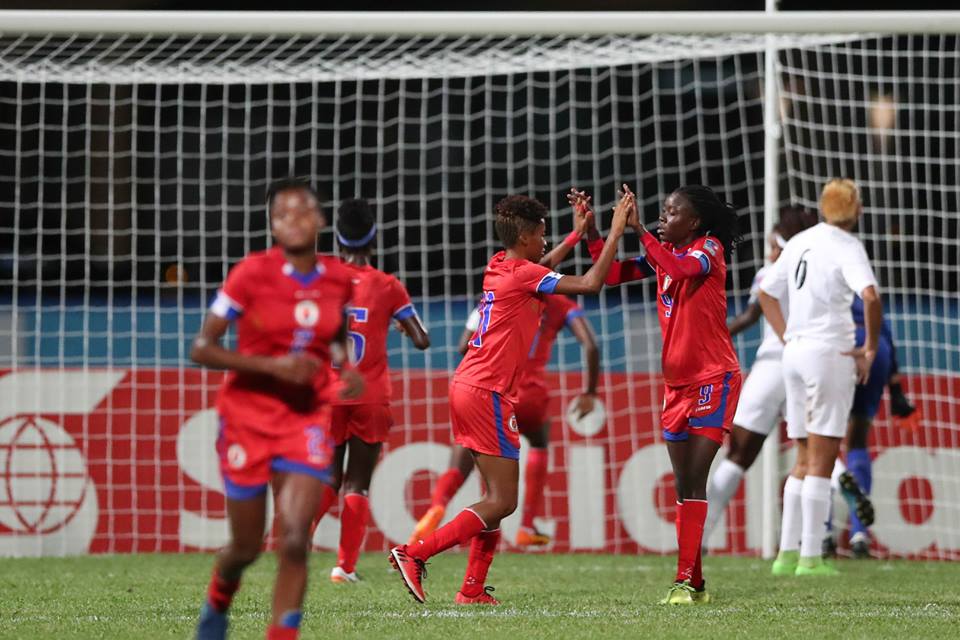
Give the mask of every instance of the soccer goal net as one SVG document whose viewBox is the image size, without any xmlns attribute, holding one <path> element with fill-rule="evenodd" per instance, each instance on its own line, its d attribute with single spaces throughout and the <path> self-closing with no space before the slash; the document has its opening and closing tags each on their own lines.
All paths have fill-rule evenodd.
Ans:
<svg viewBox="0 0 960 640">
<path fill-rule="evenodd" d="M 893 427 L 885 399 L 871 434 L 878 553 L 951 559 L 960 554 L 960 325 L 957 307 L 960 54 L 956 35 L 805 35 L 408 35 L 370 34 L 285 35 L 165 33 L 145 15 L 143 29 L 117 34 L 71 33 L 71 22 L 51 22 L 48 33 L 12 32 L 0 22 L 0 511 L 0 555 L 214 549 L 225 541 L 224 501 L 214 445 L 218 424 L 212 401 L 222 374 L 193 367 L 186 354 L 212 295 L 236 261 L 271 244 L 263 195 L 272 179 L 306 175 L 317 185 L 331 218 L 343 198 L 367 197 L 378 211 L 375 263 L 407 284 L 434 345 L 421 354 L 395 334 L 389 339 L 396 425 L 372 484 L 368 550 L 405 540 L 428 503 L 431 481 L 446 468 L 451 441 L 447 407 L 448 382 L 458 362 L 457 341 L 480 292 L 482 268 L 498 248 L 490 213 L 497 199 L 514 192 L 538 197 L 549 208 L 548 236 L 557 243 L 573 226 L 564 195 L 572 186 L 591 192 L 604 229 L 620 182 L 634 186 L 645 221 L 655 221 L 664 197 L 680 184 L 706 183 L 739 208 L 745 238 L 729 265 L 730 315 L 744 310 L 753 276 L 764 261 L 764 183 L 772 179 L 780 185 L 780 203 L 815 208 L 820 187 L 831 176 L 852 176 L 862 187 L 867 212 L 859 230 L 879 276 L 907 393 L 923 415 L 915 431 Z M 666 553 L 675 550 L 673 478 L 658 424 L 660 338 L 652 285 L 640 282 L 579 300 L 600 341 L 606 423 L 596 432 L 581 432 L 564 420 L 565 406 L 583 389 L 583 357 L 572 335 L 560 335 L 550 369 L 552 431 L 546 505 L 537 526 L 553 535 L 553 550 Z M 753 470 L 710 541 L 716 552 L 758 553 L 761 536 L 762 475 Z M 780 175 L 765 177 L 764 59 L 773 46 L 783 133 Z M 742 365 L 749 369 L 761 334 L 758 326 L 735 340 Z M 315 535 L 317 547 L 336 545 L 336 508 Z M 591 260 L 581 246 L 560 271 L 583 272 Z M 472 478 L 447 513 L 478 495 Z M 621 255 L 639 254 L 638 241 L 628 236 Z M 336 252 L 330 232 L 323 233 L 321 250 Z M 792 452 L 784 446 L 779 473 L 786 473 Z M 516 515 L 504 523 L 508 541 L 518 525 Z"/>
</svg>

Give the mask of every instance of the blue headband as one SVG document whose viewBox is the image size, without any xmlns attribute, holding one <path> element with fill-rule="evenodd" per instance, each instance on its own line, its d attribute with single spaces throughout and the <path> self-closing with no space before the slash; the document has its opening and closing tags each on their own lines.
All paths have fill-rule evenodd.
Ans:
<svg viewBox="0 0 960 640">
<path fill-rule="evenodd" d="M 375 224 L 371 226 L 370 231 L 362 238 L 355 240 L 350 240 L 346 238 L 338 231 L 336 233 L 338 241 L 344 246 L 354 248 L 364 247 L 372 241 L 376 233 L 376 226 Z"/>
</svg>

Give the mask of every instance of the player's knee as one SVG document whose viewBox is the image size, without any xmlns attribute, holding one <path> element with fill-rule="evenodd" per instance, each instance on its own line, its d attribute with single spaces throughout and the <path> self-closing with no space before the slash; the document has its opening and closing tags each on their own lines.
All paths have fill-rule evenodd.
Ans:
<svg viewBox="0 0 960 640">
<path fill-rule="evenodd" d="M 309 533 L 309 528 L 302 528 L 298 527 L 285 530 L 278 544 L 278 553 L 287 563 L 302 564 L 306 562 L 310 544 Z"/>
<path fill-rule="evenodd" d="M 243 541 L 233 541 L 225 550 L 225 554 L 229 563 L 241 567 L 246 567 L 253 563 L 258 557 L 262 548 L 262 541 L 259 537 L 255 540 Z"/>
</svg>

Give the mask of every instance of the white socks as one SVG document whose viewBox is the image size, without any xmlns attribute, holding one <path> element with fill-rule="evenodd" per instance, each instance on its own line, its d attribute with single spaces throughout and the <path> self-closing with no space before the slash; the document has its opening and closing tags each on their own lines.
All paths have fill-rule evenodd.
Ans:
<svg viewBox="0 0 960 640">
<path fill-rule="evenodd" d="M 820 557 L 822 541 L 826 534 L 826 521 L 828 516 L 830 503 L 830 478 L 818 477 L 807 475 L 802 482 L 802 519 L 801 558 Z"/>
<path fill-rule="evenodd" d="M 783 494 L 783 506 L 781 536 L 779 551 L 796 551 L 800 549 L 801 543 L 801 494 L 804 484 L 803 480 L 790 475 L 785 482 Z"/>
<path fill-rule="evenodd" d="M 738 489 L 744 474 L 744 469 L 728 459 L 724 459 L 718 465 L 710 480 L 707 489 L 708 511 L 704 527 L 703 540 L 702 545 L 706 546 L 710 535 L 725 512 L 730 501 Z"/>
</svg>

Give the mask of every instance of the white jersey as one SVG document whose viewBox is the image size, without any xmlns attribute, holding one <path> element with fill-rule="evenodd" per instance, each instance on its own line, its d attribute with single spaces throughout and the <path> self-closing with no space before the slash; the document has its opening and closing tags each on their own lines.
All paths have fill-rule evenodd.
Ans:
<svg viewBox="0 0 960 640">
<path fill-rule="evenodd" d="M 782 356 L 783 344 L 764 318 L 763 323 L 763 338 L 756 354 L 756 360 L 767 359 L 775 359 L 779 360 Z M 749 305 L 758 304 L 758 299 L 760 288 L 760 284 L 770 272 L 773 265 L 767 265 L 758 270 L 752 283 L 750 290 Z M 778 300 L 782 312 L 785 319 L 789 317 L 789 302 L 786 296 Z"/>
<path fill-rule="evenodd" d="M 785 341 L 801 338 L 816 340 L 844 349 L 854 348 L 855 328 L 850 309 L 854 297 L 870 286 L 878 286 L 863 244 L 852 234 L 832 225 L 821 223 L 794 236 L 787 244 L 780 257 L 760 284 L 761 290 L 780 300 L 787 299 L 790 311 L 787 321 Z"/>
</svg>

